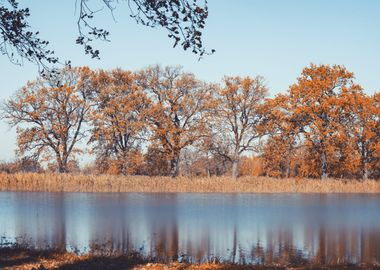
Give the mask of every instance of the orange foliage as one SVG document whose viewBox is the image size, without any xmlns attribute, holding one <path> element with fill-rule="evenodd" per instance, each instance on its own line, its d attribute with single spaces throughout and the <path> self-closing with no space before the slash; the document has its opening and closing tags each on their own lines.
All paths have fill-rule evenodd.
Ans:
<svg viewBox="0 0 380 270">
<path fill-rule="evenodd" d="M 17 127 L 18 154 L 22 157 L 31 156 L 34 162 L 47 161 L 51 170 L 79 172 L 79 168 L 74 155 L 81 153 L 78 143 L 88 136 L 85 128 L 91 127 L 90 141 L 91 152 L 96 154 L 96 166 L 87 167 L 85 171 L 111 174 L 160 175 L 213 176 L 231 172 L 234 178 L 240 175 L 254 176 L 328 178 L 380 178 L 380 92 L 370 96 L 365 94 L 361 86 L 355 83 L 353 73 L 340 65 L 311 65 L 303 69 L 296 83 L 290 86 L 287 93 L 265 99 L 267 92 L 263 77 L 225 77 L 220 85 L 207 84 L 197 79 L 193 74 L 184 72 L 178 67 L 151 67 L 135 72 L 118 69 L 107 71 L 101 70 L 94 72 L 86 68 L 66 68 L 57 75 L 30 82 L 18 91 L 14 97 L 5 103 L 4 116 L 10 124 Z M 3 164 L 4 172 L 17 167 L 12 164 Z M 258 153 L 262 156 L 244 157 L 245 152 Z"/>
<path fill-rule="evenodd" d="M 267 127 L 271 132 L 271 136 L 263 150 L 264 166 L 267 175 L 287 177 L 296 175 L 306 177 L 327 177 L 352 178 L 359 177 L 366 178 L 370 175 L 374 176 L 376 171 L 375 165 L 377 161 L 376 154 L 376 147 L 379 143 L 379 113 L 376 109 L 376 96 L 370 97 L 364 94 L 361 87 L 354 83 L 354 75 L 341 66 L 333 66 L 323 65 L 317 66 L 313 64 L 304 69 L 296 84 L 291 86 L 287 95 L 280 95 L 273 99 L 266 101 L 271 112 L 267 113 Z"/>
<path fill-rule="evenodd" d="M 239 173 L 242 176 L 253 176 L 258 177 L 256 176 L 261 176 L 263 172 L 263 168 L 262 159 L 259 157 L 252 156 L 250 157 L 242 157 L 241 160 L 240 164 Z"/>
<path fill-rule="evenodd" d="M 152 101 L 149 109 L 145 111 L 146 117 L 152 134 L 151 140 L 158 143 L 161 147 L 170 163 L 170 173 L 172 177 L 176 177 L 179 173 L 179 161 L 181 150 L 195 143 L 205 136 L 207 121 L 205 114 L 211 105 L 211 88 L 197 79 L 190 73 L 183 73 L 179 67 L 167 67 L 163 69 L 159 65 L 145 69 L 140 72 L 140 81 Z"/>
<path fill-rule="evenodd" d="M 140 147 L 143 135 L 146 130 L 146 126 L 143 120 L 143 112 L 149 105 L 150 101 L 137 82 L 135 74 L 129 71 L 124 71 L 117 69 L 109 72 L 100 70 L 94 74 L 92 82 L 96 92 L 94 100 L 96 105 L 91 112 L 92 134 L 90 141 L 94 145 L 92 150 L 96 153 L 98 159 L 108 173 L 116 174 L 120 173 L 125 175 L 131 173 L 135 173 L 134 154 Z"/>
<path fill-rule="evenodd" d="M 87 116 L 90 106 L 89 101 L 92 91 L 89 83 L 91 72 L 86 66 L 82 68 L 66 68 L 62 70 L 57 74 L 40 78 L 34 81 L 26 83 L 27 85 L 18 90 L 15 97 L 7 101 L 4 109 L 5 113 L 4 117 L 8 120 L 10 124 L 17 127 L 17 134 L 18 154 L 22 156 L 32 156 L 36 159 L 47 161 L 55 159 L 57 167 L 60 172 L 67 172 L 67 167 L 68 163 L 74 154 L 78 153 L 77 143 L 85 137 L 85 132 L 82 125 L 87 121 Z"/>
</svg>

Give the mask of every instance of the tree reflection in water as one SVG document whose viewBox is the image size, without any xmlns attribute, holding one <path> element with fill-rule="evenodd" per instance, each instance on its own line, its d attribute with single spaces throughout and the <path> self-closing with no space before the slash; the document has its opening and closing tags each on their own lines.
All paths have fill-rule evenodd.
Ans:
<svg viewBox="0 0 380 270">
<path fill-rule="evenodd" d="M 369 264 L 380 263 L 380 218 L 374 215 L 379 206 L 380 198 L 355 198 L 355 210 L 360 207 L 368 213 L 352 215 L 348 201 L 341 203 L 342 197 L 320 201 L 317 197 L 312 203 L 305 203 L 311 199 L 296 197 L 296 204 L 289 203 L 289 197 L 276 197 L 274 204 L 271 197 L 259 198 L 224 195 L 203 196 L 197 195 L 165 194 L 68 194 L 16 193 L 8 194 L 0 193 L 0 209 L 1 213 L 0 234 L 22 245 L 26 243 L 31 247 L 84 252 L 96 255 L 120 255 L 137 253 L 154 261 L 168 262 L 173 261 L 199 262 L 214 261 L 226 261 L 243 264 L 249 263 L 269 265 L 301 265 L 310 263 L 319 265 L 354 264 Z M 288 204 L 286 211 L 277 211 L 281 204 Z M 326 211 L 326 203 L 334 205 Z M 339 221 L 330 219 L 335 215 Z M 310 206 L 314 212 L 310 214 Z M 227 196 L 222 199 L 217 196 Z"/>
</svg>

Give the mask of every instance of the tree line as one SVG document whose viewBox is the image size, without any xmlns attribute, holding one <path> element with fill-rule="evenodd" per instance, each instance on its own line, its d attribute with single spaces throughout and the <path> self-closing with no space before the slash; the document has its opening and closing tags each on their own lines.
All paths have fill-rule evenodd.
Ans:
<svg viewBox="0 0 380 270">
<path fill-rule="evenodd" d="M 2 117 L 12 126 L 17 127 L 17 156 L 26 164 L 48 163 L 51 169 L 63 173 L 78 168 L 75 157 L 86 152 L 97 156 L 92 172 L 99 173 L 161 175 L 200 175 L 204 176 L 230 174 L 235 178 L 241 175 L 263 175 L 275 177 L 346 178 L 380 178 L 380 92 L 368 96 L 355 81 L 354 74 L 341 65 L 310 65 L 303 69 L 297 80 L 285 93 L 269 98 L 264 78 L 260 76 L 253 77 L 225 76 L 220 83 L 208 83 L 197 79 L 194 74 L 183 71 L 181 67 L 170 67 L 153 66 L 138 71 L 110 70 L 92 70 L 87 67 L 66 68 L 51 76 L 44 76 L 29 82 L 2 105 Z"/>
</svg>

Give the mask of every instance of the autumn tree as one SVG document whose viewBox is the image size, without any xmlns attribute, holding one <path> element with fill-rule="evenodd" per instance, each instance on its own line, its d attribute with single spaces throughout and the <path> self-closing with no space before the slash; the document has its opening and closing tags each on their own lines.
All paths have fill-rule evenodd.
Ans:
<svg viewBox="0 0 380 270">
<path fill-rule="evenodd" d="M 190 49 L 193 53 L 197 54 L 201 57 L 206 54 L 209 54 L 202 42 L 202 34 L 208 14 L 207 0 L 157 0 L 153 1 L 133 0 L 127 1 L 131 17 L 138 23 L 150 27 L 160 27 L 165 29 L 168 33 L 168 37 L 173 39 L 175 48 L 178 44 L 185 50 Z M 48 41 L 41 39 L 38 31 L 33 31 L 29 23 L 30 9 L 27 7 L 20 7 L 18 0 L 5 0 L 0 2 L 0 50 L 1 54 L 8 56 L 9 60 L 15 63 L 20 64 L 25 59 L 39 65 L 43 70 L 49 69 L 49 64 L 59 62 L 58 58 L 54 56 L 54 51 L 48 49 Z M 92 46 L 93 40 L 99 40 L 108 41 L 110 32 L 107 30 L 94 24 L 94 19 L 102 9 L 109 10 L 113 18 L 113 12 L 120 2 L 116 0 L 103 0 L 95 1 L 81 0 L 74 3 L 77 11 L 77 22 L 78 36 L 75 41 L 78 44 L 83 46 L 85 53 L 90 55 L 93 58 L 99 58 L 99 50 Z"/>
<path fill-rule="evenodd" d="M 227 172 L 231 170 L 231 162 L 224 156 L 219 153 L 223 151 L 223 149 L 218 149 L 218 151 L 214 151 L 215 144 L 215 140 L 216 136 L 212 133 L 211 124 L 206 128 L 205 136 L 194 145 L 182 153 L 181 160 L 183 170 L 186 174 L 194 176 L 205 176 L 209 177 L 214 175 L 219 176 L 226 174 Z M 209 121 L 214 112 L 211 110 L 209 114 L 205 115 Z"/>
<path fill-rule="evenodd" d="M 118 69 L 110 71 L 105 71 L 101 70 L 95 73 L 93 80 L 95 92 L 95 106 L 91 113 L 92 133 L 90 143 L 93 143 L 93 150 L 99 159 L 104 165 L 113 163 L 113 171 L 126 175 L 129 172 L 133 171 L 132 165 L 140 146 L 143 141 L 143 136 L 147 128 L 145 123 L 143 114 L 145 109 L 149 106 L 149 100 L 138 84 L 134 73 L 130 71 L 125 71 Z"/>
<path fill-rule="evenodd" d="M 207 121 L 205 115 L 210 107 L 211 89 L 209 86 L 195 78 L 193 74 L 183 72 L 180 67 L 170 67 L 162 68 L 158 66 L 145 69 L 140 72 L 140 81 L 146 92 L 152 100 L 149 110 L 146 111 L 146 118 L 149 124 L 152 135 L 151 140 L 158 143 L 170 162 L 170 175 L 175 178 L 179 173 L 179 160 L 182 149 L 191 145 L 205 136 L 205 132 L 207 125 Z"/>
<path fill-rule="evenodd" d="M 373 177 L 377 178 L 378 180 L 380 177 L 380 92 L 376 92 L 372 97 L 373 111 L 375 125 L 373 125 L 373 129 L 376 133 L 376 140 L 373 140 L 371 149 L 372 159 L 372 167 Z"/>
<path fill-rule="evenodd" d="M 341 66 L 317 65 L 312 64 L 303 70 L 298 82 L 291 86 L 289 90 L 289 98 L 292 112 L 297 119 L 298 124 L 302 126 L 302 134 L 305 140 L 305 144 L 312 148 L 315 154 L 314 158 L 318 160 L 317 174 L 323 178 L 327 178 L 331 173 L 331 167 L 337 157 L 336 154 L 337 147 L 336 143 L 343 131 L 343 127 L 340 120 L 344 117 L 341 104 L 345 93 L 360 93 L 362 90 L 360 86 L 354 83 L 354 75 Z M 338 162 L 345 162 L 341 158 Z"/>
<path fill-rule="evenodd" d="M 18 154 L 22 156 L 33 156 L 37 159 L 48 160 L 55 158 L 59 172 L 67 172 L 67 166 L 69 162 L 79 150 L 78 144 L 85 136 L 84 124 L 87 120 L 89 110 L 91 105 L 89 101 L 92 91 L 90 84 L 91 71 L 86 67 L 82 68 L 66 68 L 54 76 L 42 77 L 34 81 L 28 82 L 27 85 L 18 90 L 15 96 L 7 101 L 4 105 L 4 118 L 8 120 L 9 124 L 17 127 L 17 134 Z"/>
<path fill-rule="evenodd" d="M 263 172 L 263 163 L 261 158 L 256 156 L 252 156 L 248 157 L 249 156 L 243 156 L 240 163 L 239 170 L 239 174 L 243 176 L 253 176 L 258 177 L 256 176 L 261 176 Z"/>
<path fill-rule="evenodd" d="M 74 174 L 78 174 L 81 173 L 81 169 L 78 160 L 77 160 L 73 158 L 67 162 L 66 169 L 66 173 Z M 52 162 L 46 164 L 46 172 L 55 172 L 59 171 L 59 167 L 56 162 L 55 163 L 53 159 Z"/>
<path fill-rule="evenodd" d="M 340 106 L 343 114 L 341 121 L 345 132 L 344 141 L 351 144 L 349 151 L 349 155 L 354 155 L 355 151 L 359 158 L 359 169 L 358 176 L 364 179 L 369 178 L 373 173 L 380 156 L 379 146 L 380 144 L 380 97 L 379 93 L 369 96 L 360 91 L 349 92 L 345 91 L 342 95 Z"/>
<path fill-rule="evenodd" d="M 269 137 L 265 142 L 263 147 L 261 156 L 263 163 L 263 169 L 266 176 L 275 177 L 290 177 L 292 172 L 294 169 L 294 155 L 290 149 L 291 144 L 287 140 L 286 138 L 281 137 L 281 135 L 275 135 Z"/>
<path fill-rule="evenodd" d="M 212 149 L 219 154 L 230 160 L 232 164 L 232 176 L 237 179 L 238 175 L 239 161 L 242 153 L 255 150 L 255 140 L 263 135 L 263 121 L 262 106 L 268 90 L 265 85 L 262 77 L 258 76 L 254 78 L 246 77 L 225 77 L 223 85 L 217 87 L 217 94 L 215 98 L 216 104 L 213 116 L 210 120 L 213 125 L 215 134 Z"/>
<path fill-rule="evenodd" d="M 169 176 L 170 174 L 170 165 L 166 154 L 164 150 L 159 145 L 151 144 L 148 148 L 144 156 L 144 162 L 143 166 L 144 166 L 143 172 L 145 175 L 154 176 Z"/>
<path fill-rule="evenodd" d="M 263 168 L 267 176 L 284 177 L 289 177 L 292 173 L 294 174 L 296 160 L 295 159 L 299 141 L 299 135 L 302 128 L 297 115 L 293 113 L 288 95 L 280 94 L 275 97 L 266 99 L 263 111 L 265 125 L 264 127 L 267 134 L 266 141 L 262 149 L 262 156 Z"/>
</svg>

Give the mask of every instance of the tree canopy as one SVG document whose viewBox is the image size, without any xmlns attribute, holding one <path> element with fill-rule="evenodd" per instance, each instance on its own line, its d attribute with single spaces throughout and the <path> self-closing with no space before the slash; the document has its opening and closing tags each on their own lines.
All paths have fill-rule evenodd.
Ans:
<svg viewBox="0 0 380 270">
<path fill-rule="evenodd" d="M 66 68 L 53 76 L 42 77 L 34 81 L 28 82 L 27 85 L 18 90 L 15 96 L 7 101 L 4 105 L 4 118 L 8 119 L 10 125 L 17 126 L 17 134 L 18 154 L 21 156 L 32 156 L 36 159 L 51 160 L 56 160 L 56 164 L 59 172 L 67 172 L 67 166 L 74 154 L 81 150 L 77 147 L 78 142 L 84 139 L 86 135 L 83 125 L 87 121 L 88 113 L 90 109 L 90 98 L 92 92 L 90 81 L 91 72 L 89 68 L 84 67 L 82 68 Z"/>
<path fill-rule="evenodd" d="M 205 47 L 202 41 L 202 34 L 208 14 L 207 0 L 127 0 L 130 16 L 136 22 L 149 27 L 161 27 L 167 30 L 169 36 L 174 42 L 173 47 L 179 45 L 185 50 L 189 49 L 200 57 L 210 53 Z M 29 23 L 30 11 L 29 7 L 20 7 L 20 0 L 0 0 L 0 53 L 7 56 L 12 63 L 21 64 L 24 58 L 25 59 L 38 65 L 42 71 L 48 69 L 50 64 L 56 63 L 60 61 L 52 49 L 49 49 L 50 45 L 48 41 L 41 38 L 39 31 L 34 30 Z M 71 3 L 77 5 L 77 26 L 78 36 L 75 42 L 84 48 L 85 54 L 89 54 L 93 58 L 99 58 L 100 53 L 98 49 L 94 48 L 92 44 L 93 40 L 109 40 L 110 31 L 101 27 L 94 25 L 93 19 L 99 11 L 94 9 L 91 4 L 95 2 L 104 6 L 112 13 L 114 9 L 118 7 L 119 1 L 115 0 L 81 0 Z"/>
<path fill-rule="evenodd" d="M 295 83 L 290 86 L 287 92 L 268 99 L 263 76 L 249 77 L 225 76 L 220 84 L 207 83 L 198 79 L 194 74 L 185 72 L 179 67 L 152 66 L 136 71 L 125 71 L 120 69 L 92 71 L 86 67 L 78 68 L 65 68 L 53 76 L 41 77 L 27 84 L 5 103 L 2 116 L 12 125 L 17 127 L 19 158 L 39 171 L 36 161 L 49 161 L 48 168 L 62 172 L 78 169 L 74 156 L 88 149 L 95 154 L 96 173 L 162 175 L 202 175 L 206 176 L 229 174 L 235 178 L 242 175 L 281 177 L 336 178 L 380 178 L 380 94 L 367 95 L 355 81 L 354 74 L 341 65 L 311 65 L 305 67 Z"/>
</svg>

